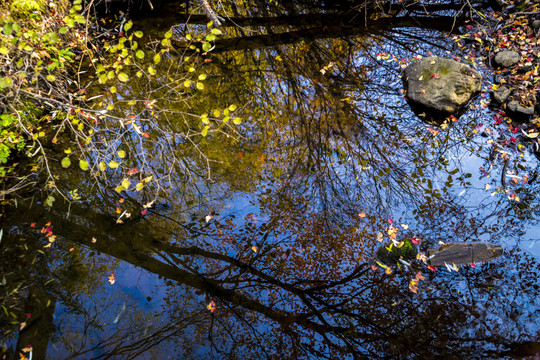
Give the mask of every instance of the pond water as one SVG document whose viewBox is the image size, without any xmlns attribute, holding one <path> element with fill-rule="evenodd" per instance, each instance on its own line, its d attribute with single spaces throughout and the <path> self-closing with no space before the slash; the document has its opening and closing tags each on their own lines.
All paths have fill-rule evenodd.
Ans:
<svg viewBox="0 0 540 360">
<path fill-rule="evenodd" d="M 304 40 L 276 46 L 255 42 L 236 50 L 217 47 L 204 56 L 193 52 L 163 53 L 156 80 L 93 84 L 88 91 L 97 96 L 96 109 L 115 103 L 95 129 L 99 140 L 93 162 L 117 160 L 123 165 L 98 178 L 74 168 L 64 170 L 56 181 L 57 193 L 71 194 L 47 207 L 44 199 L 20 200 L 6 211 L 3 225 L 1 262 L 5 317 L 1 321 L 7 358 L 18 358 L 16 350 L 32 344 L 32 359 L 67 359 L 352 358 L 507 358 L 529 355 L 522 347 L 537 344 L 540 320 L 539 287 L 538 161 L 525 146 L 512 141 L 504 125 L 496 125 L 498 113 L 488 107 L 488 93 L 482 92 L 458 120 L 438 127 L 421 122 L 402 97 L 400 72 L 419 55 L 459 56 L 450 37 L 429 30 L 404 28 L 391 34 L 324 37 L 314 41 Z M 399 238 L 417 236 L 422 251 L 438 248 L 441 243 L 482 241 L 504 246 L 503 256 L 489 263 L 433 271 L 424 266 L 394 268 L 390 274 L 370 263 L 378 246 L 387 245 L 393 232 Z M 150 34 L 174 25 L 174 38 L 185 42 L 186 33 L 206 32 L 206 27 L 178 25 L 164 18 L 135 21 L 134 29 Z M 485 76 L 486 88 L 492 75 L 478 59 L 474 61 Z M 224 38 L 247 29 L 224 29 Z M 128 155 L 114 158 L 120 149 Z M 142 191 L 132 189 L 139 180 Z M 118 189 L 125 179 L 132 183 Z M 193 88 L 198 81 L 205 89 Z"/>
</svg>

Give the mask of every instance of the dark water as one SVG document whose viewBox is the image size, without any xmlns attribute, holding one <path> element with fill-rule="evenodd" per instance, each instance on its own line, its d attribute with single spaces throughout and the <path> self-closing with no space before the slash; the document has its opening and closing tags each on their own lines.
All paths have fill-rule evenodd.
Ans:
<svg viewBox="0 0 540 360">
<path fill-rule="evenodd" d="M 497 113 L 488 108 L 486 92 L 477 97 L 463 116 L 441 128 L 425 124 L 411 112 L 401 93 L 400 71 L 414 56 L 452 52 L 452 39 L 428 30 L 404 29 L 390 37 L 372 35 L 328 38 L 272 47 L 233 51 L 217 48 L 208 55 L 166 54 L 156 82 L 133 81 L 117 85 L 118 93 L 105 96 L 100 107 L 114 101 L 121 102 L 97 130 L 103 143 L 95 163 L 120 149 L 127 152 L 121 167 L 96 178 L 75 169 L 63 171 L 55 186 L 65 194 L 76 189 L 80 199 L 72 195 L 48 208 L 42 200 L 21 200 L 5 211 L 2 241 L 2 328 L 8 358 L 19 358 L 14 350 L 32 344 L 32 359 L 73 359 L 346 358 L 445 358 L 450 359 L 526 357 L 538 343 L 539 320 L 538 285 L 538 161 L 526 147 L 513 142 L 503 125 L 495 125 Z M 482 241 L 504 246 L 504 255 L 493 262 L 459 267 L 459 271 L 397 268 L 389 275 L 380 268 L 374 271 L 369 262 L 377 248 L 397 231 L 397 238 L 415 236 L 422 240 L 420 249 L 437 248 L 440 243 Z M 190 79 L 205 73 L 204 91 L 185 91 L 165 84 L 169 81 Z M 151 177 L 142 191 L 114 191 L 123 180 Z M 146 141 L 113 118 L 132 118 L 150 136 Z M 205 137 L 199 114 L 214 112 L 219 111 Z M 415 293 L 408 287 L 419 271 L 425 276 Z M 156 29 L 151 22 L 135 24 L 135 30 Z M 175 27 L 175 38 L 189 31 L 183 26 Z M 489 71 L 476 59 L 478 67 L 489 81 Z M 135 177 L 126 174 L 130 168 L 142 169 Z M 223 122 L 225 108 L 230 109 L 230 122 Z M 102 94 L 108 89 L 98 86 L 93 92 Z M 156 99 L 155 108 L 142 101 Z M 235 116 L 243 118 L 240 125 L 232 123 Z M 57 239 L 46 249 L 51 234 Z"/>
</svg>

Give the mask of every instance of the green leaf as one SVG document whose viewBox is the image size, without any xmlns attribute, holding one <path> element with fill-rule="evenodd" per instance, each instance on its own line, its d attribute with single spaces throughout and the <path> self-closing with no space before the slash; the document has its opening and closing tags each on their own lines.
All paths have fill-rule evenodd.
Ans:
<svg viewBox="0 0 540 360">
<path fill-rule="evenodd" d="M 212 34 L 217 35 L 221 35 L 222 33 L 223 32 L 219 29 L 215 28 L 214 27 L 211 31 Z"/>
<path fill-rule="evenodd" d="M 52 82 L 57 78 L 53 75 L 50 74 L 46 76 L 46 80 L 50 82 Z"/>
<path fill-rule="evenodd" d="M 70 161 L 69 157 L 66 157 L 62 159 L 61 163 L 62 167 L 67 168 L 71 165 L 71 159 Z"/>
<path fill-rule="evenodd" d="M 149 66 L 148 69 L 148 71 L 150 75 L 154 75 L 156 74 L 156 70 L 151 66 Z"/>
<path fill-rule="evenodd" d="M 233 122 L 235 125 L 240 125 L 242 123 L 242 119 L 237 117 L 237 118 L 234 119 Z"/>
<path fill-rule="evenodd" d="M 155 54 L 157 55 L 154 55 L 153 59 L 154 63 L 158 64 L 161 60 L 161 58 L 160 54 Z"/>
<path fill-rule="evenodd" d="M 202 90 L 204 89 L 204 84 L 200 82 L 196 82 L 198 83 L 196 85 L 197 89 Z"/>
<path fill-rule="evenodd" d="M 169 39 L 173 34 L 172 30 L 167 31 L 164 35 L 164 38 L 167 39 Z"/>
<path fill-rule="evenodd" d="M 130 30 L 131 29 L 133 24 L 131 20 L 127 22 L 124 26 L 124 31 L 126 31 L 126 32 Z"/>
<path fill-rule="evenodd" d="M 5 54 L 9 53 L 9 49 L 3 46 L 1 47 L 0 48 L 0 53 L 1 55 L 5 55 Z"/>
<path fill-rule="evenodd" d="M 207 75 L 205 74 L 201 74 L 198 76 L 198 80 L 202 81 L 206 79 Z"/>
<path fill-rule="evenodd" d="M 11 86 L 13 81 L 12 79 L 8 77 L 3 77 L 5 78 L 0 78 L 0 89 L 2 89 L 7 88 Z"/>
<path fill-rule="evenodd" d="M 110 161 L 108 165 L 111 169 L 114 169 L 119 167 L 119 163 L 115 161 Z"/>
<path fill-rule="evenodd" d="M 123 82 L 127 82 L 129 80 L 129 76 L 126 73 L 122 72 L 118 74 L 118 79 Z"/>
<path fill-rule="evenodd" d="M 120 186 L 115 187 L 115 191 L 119 193 L 123 190 L 124 190 L 124 187 L 122 185 L 118 185 Z"/>
<path fill-rule="evenodd" d="M 190 80 L 186 80 L 183 84 L 185 88 L 186 87 L 187 88 L 191 86 L 191 82 Z"/>
<path fill-rule="evenodd" d="M 46 198 L 45 203 L 48 207 L 52 207 L 53 203 L 54 203 L 55 199 L 52 195 L 50 195 Z"/>
<path fill-rule="evenodd" d="M 125 151 L 121 150 L 120 149 L 117 153 L 120 158 L 125 158 L 126 154 Z"/>
<path fill-rule="evenodd" d="M 142 50 L 138 50 L 135 55 L 138 59 L 143 59 L 145 55 L 145 54 Z"/>
<path fill-rule="evenodd" d="M 217 38 L 216 37 L 214 34 L 210 34 L 206 36 L 205 39 L 207 41 L 213 41 Z"/>
<path fill-rule="evenodd" d="M 142 182 L 138 182 L 136 185 L 135 190 L 137 191 L 141 191 L 143 189 L 144 185 L 144 183 Z"/>
<path fill-rule="evenodd" d="M 134 34 L 136 37 L 141 38 L 143 37 L 143 32 L 141 31 L 135 31 Z"/>
<path fill-rule="evenodd" d="M 102 163 L 101 161 L 98 165 L 99 170 L 104 171 L 106 170 L 107 166 L 107 164 L 106 163 L 102 161 Z"/>
<path fill-rule="evenodd" d="M 206 114 L 202 114 L 201 117 L 201 119 L 203 123 L 204 124 L 208 125 L 209 123 L 208 115 Z"/>
<path fill-rule="evenodd" d="M 204 137 L 206 137 L 208 133 L 209 127 L 210 126 L 205 126 L 201 132 L 201 135 Z"/>
<path fill-rule="evenodd" d="M 83 171 L 87 171 L 89 169 L 89 165 L 87 161 L 85 160 L 80 160 L 79 162 L 79 166 Z"/>
<path fill-rule="evenodd" d="M 66 27 L 63 27 L 61 28 L 57 31 L 61 34 L 65 34 L 70 30 Z"/>
<path fill-rule="evenodd" d="M 208 51 L 211 49 L 211 44 L 209 42 L 205 42 L 202 46 L 203 51 L 207 52 Z"/>
<path fill-rule="evenodd" d="M 237 106 L 233 104 L 232 104 L 227 108 L 231 111 L 235 111 L 237 108 Z"/>
</svg>

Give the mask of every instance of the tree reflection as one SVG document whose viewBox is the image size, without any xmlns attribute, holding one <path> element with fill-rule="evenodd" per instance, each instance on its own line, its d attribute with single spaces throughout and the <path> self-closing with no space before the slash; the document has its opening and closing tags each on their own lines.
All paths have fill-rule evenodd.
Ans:
<svg viewBox="0 0 540 360">
<path fill-rule="evenodd" d="M 453 272 L 404 269 L 388 275 L 371 269 L 369 262 L 382 238 L 387 239 L 390 217 L 400 236 L 419 235 L 423 240 L 423 249 L 436 246 L 439 241 L 502 240 L 524 225 L 518 219 L 535 219 L 536 187 L 513 184 L 523 200 L 519 203 L 477 188 L 479 174 L 467 167 L 467 156 L 490 159 L 488 148 L 493 146 L 477 135 L 476 118 L 487 117 L 480 106 L 445 129 L 432 129 L 413 116 L 401 98 L 399 72 L 401 60 L 417 54 L 408 45 L 415 39 L 398 32 L 393 38 L 350 36 L 344 41 L 334 38 L 252 51 L 223 53 L 212 58 L 207 67 L 209 75 L 205 97 L 186 98 L 204 108 L 210 104 L 228 105 L 231 98 L 244 105 L 251 126 L 239 129 L 239 137 L 214 144 L 198 138 L 198 147 L 222 162 L 210 165 L 215 183 L 204 182 L 206 165 L 198 151 L 162 137 L 142 146 L 157 157 L 145 163 L 154 174 L 168 173 L 143 192 L 113 190 L 124 175 L 116 173 L 90 184 L 84 173 L 62 173 L 58 186 L 90 194 L 83 201 L 47 208 L 42 203 L 21 204 L 7 215 L 14 229 L 30 229 L 29 222 L 50 220 L 58 237 L 54 248 L 43 256 L 50 269 L 34 279 L 36 286 L 47 284 L 49 276 L 57 280 L 44 289 L 67 309 L 57 325 L 60 335 L 52 341 L 63 358 L 160 357 L 174 352 L 192 358 L 389 358 L 432 357 L 458 358 L 512 355 L 526 341 L 537 342 L 538 261 L 517 248 L 509 250 L 498 262 Z M 117 262 L 160 278 L 164 292 L 162 309 L 148 309 L 125 294 L 112 296 L 103 287 Z M 164 118 L 161 135 L 185 131 L 180 104 Z M 226 210 L 243 196 L 252 200 L 253 211 Z M 426 276 L 415 295 L 407 286 L 419 270 Z M 525 170 L 518 155 L 504 169 Z M 442 47 L 445 40 L 428 31 L 424 37 Z M 135 154 L 125 162 L 137 168 L 141 160 Z M 193 168 L 192 176 L 172 176 Z M 212 313 L 206 306 L 213 300 L 217 308 Z M 387 59 L 376 58 L 379 53 L 393 54 Z M 120 216 L 125 210 L 133 214 L 130 218 Z M 25 230 L 28 238 L 35 236 L 31 230 Z"/>
</svg>

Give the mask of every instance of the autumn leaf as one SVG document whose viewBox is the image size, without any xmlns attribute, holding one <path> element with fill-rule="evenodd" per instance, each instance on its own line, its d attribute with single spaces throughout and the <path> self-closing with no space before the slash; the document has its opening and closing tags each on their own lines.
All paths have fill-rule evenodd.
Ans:
<svg viewBox="0 0 540 360">
<path fill-rule="evenodd" d="M 418 238 L 414 237 L 412 239 L 411 237 L 411 242 L 414 244 L 420 244 L 420 240 Z"/>
<path fill-rule="evenodd" d="M 375 265 L 373 264 L 372 263 L 371 268 L 374 272 L 375 271 L 379 268 Z"/>
<path fill-rule="evenodd" d="M 111 285 L 115 284 L 116 280 L 115 279 L 115 275 L 116 274 L 112 273 L 108 276 L 108 281 L 109 281 Z"/>
<path fill-rule="evenodd" d="M 207 309 L 212 313 L 216 310 L 216 305 L 214 301 L 212 301 L 207 305 Z"/>
<path fill-rule="evenodd" d="M 435 272 L 438 271 L 433 265 L 429 265 L 428 268 L 430 270 Z"/>
<path fill-rule="evenodd" d="M 361 212 L 357 215 L 361 218 L 365 218 L 366 216 L 367 215 L 363 212 Z"/>
<path fill-rule="evenodd" d="M 385 270 L 385 273 L 389 275 L 394 271 L 389 267 L 388 266 Z"/>
<path fill-rule="evenodd" d="M 255 253 L 259 252 L 258 251 L 257 245 L 256 247 L 255 245 L 251 247 L 252 251 Z"/>
<path fill-rule="evenodd" d="M 476 264 L 472 262 L 468 264 L 470 265 L 469 266 L 472 268 L 476 268 Z"/>
</svg>

